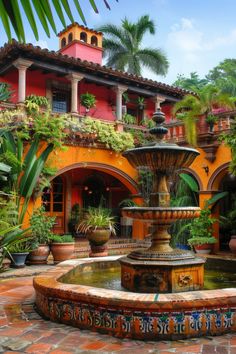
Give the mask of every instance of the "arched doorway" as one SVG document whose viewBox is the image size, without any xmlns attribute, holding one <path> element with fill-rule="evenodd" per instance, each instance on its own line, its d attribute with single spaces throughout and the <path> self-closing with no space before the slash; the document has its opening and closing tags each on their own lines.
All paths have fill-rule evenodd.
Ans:
<svg viewBox="0 0 236 354">
<path fill-rule="evenodd" d="M 54 232 L 62 234 L 69 231 L 71 232 L 71 225 L 78 225 L 80 217 L 83 217 L 83 211 L 90 206 L 95 207 L 102 206 L 110 209 L 113 215 L 116 216 L 118 221 L 120 220 L 120 211 L 119 204 L 122 200 L 131 197 L 129 196 L 135 192 L 135 182 L 132 181 L 129 176 L 126 177 L 122 171 L 118 172 L 111 169 L 106 170 L 99 165 L 98 169 L 81 165 L 78 167 L 65 169 L 62 173 L 52 180 L 52 185 L 50 189 L 46 189 L 42 197 L 42 201 L 49 215 L 56 217 L 56 224 Z M 130 189 L 126 186 L 130 184 Z M 119 234 L 119 227 L 118 229 L 118 236 Z"/>
</svg>

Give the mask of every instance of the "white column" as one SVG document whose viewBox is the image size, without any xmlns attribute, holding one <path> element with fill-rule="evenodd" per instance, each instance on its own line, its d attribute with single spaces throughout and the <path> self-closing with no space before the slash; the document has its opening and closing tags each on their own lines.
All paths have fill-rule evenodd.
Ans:
<svg viewBox="0 0 236 354">
<path fill-rule="evenodd" d="M 155 111 L 158 111 L 156 110 L 161 109 L 160 104 L 165 101 L 165 97 L 160 95 L 156 95 L 153 99 L 153 100 L 155 104 Z"/>
<path fill-rule="evenodd" d="M 119 85 L 113 88 L 116 93 L 116 120 L 118 121 L 122 121 L 122 95 L 126 90 L 127 92 L 128 87 L 127 86 Z"/>
<path fill-rule="evenodd" d="M 18 70 L 18 102 L 24 102 L 26 95 L 26 72 L 27 68 L 31 66 L 33 62 L 25 59 L 20 58 L 13 62 L 13 64 Z"/>
<path fill-rule="evenodd" d="M 82 80 L 85 77 L 81 75 L 76 73 L 70 73 L 72 74 L 68 75 L 68 79 L 70 79 L 71 83 L 71 113 L 78 113 L 78 82 Z"/>
</svg>

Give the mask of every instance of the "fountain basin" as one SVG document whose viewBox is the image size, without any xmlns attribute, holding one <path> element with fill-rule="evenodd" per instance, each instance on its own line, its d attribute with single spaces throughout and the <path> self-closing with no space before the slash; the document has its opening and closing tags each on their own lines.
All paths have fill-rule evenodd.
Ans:
<svg viewBox="0 0 236 354">
<path fill-rule="evenodd" d="M 107 258 L 71 260 L 60 263 L 53 269 L 34 278 L 34 286 L 36 293 L 36 305 L 39 312 L 42 316 L 53 321 L 68 324 L 79 328 L 106 333 L 122 338 L 129 338 L 147 340 L 179 339 L 199 336 L 218 335 L 232 331 L 236 331 L 236 288 L 185 292 L 177 294 L 144 294 L 96 288 L 90 286 L 62 283 L 60 278 L 79 267 L 79 272 L 91 272 L 93 266 L 97 263 L 101 269 L 104 263 L 116 261 L 120 258 L 116 256 Z"/>
</svg>

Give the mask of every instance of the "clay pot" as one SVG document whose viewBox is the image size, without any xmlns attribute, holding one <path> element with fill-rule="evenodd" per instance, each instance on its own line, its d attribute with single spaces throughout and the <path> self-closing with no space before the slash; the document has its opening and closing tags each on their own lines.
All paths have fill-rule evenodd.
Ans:
<svg viewBox="0 0 236 354">
<path fill-rule="evenodd" d="M 107 247 L 107 243 L 110 237 L 111 233 L 109 229 L 97 229 L 95 230 L 90 232 L 86 234 L 87 239 L 89 240 L 91 251 L 89 254 L 90 257 L 98 257 L 107 256 L 108 254 Z"/>
<path fill-rule="evenodd" d="M 201 245 L 194 245 L 195 252 L 201 254 L 210 254 L 212 252 L 213 248 L 214 245 L 212 244 L 203 244 Z"/>
<path fill-rule="evenodd" d="M 75 245 L 73 242 L 67 243 L 52 243 L 51 246 L 51 251 L 54 259 L 54 263 L 58 263 L 66 260 L 71 259 L 74 253 Z"/>
<path fill-rule="evenodd" d="M 229 243 L 229 247 L 232 253 L 236 254 L 236 235 L 232 235 L 231 238 L 230 242 Z"/>
<path fill-rule="evenodd" d="M 47 259 L 49 255 L 50 251 L 50 249 L 48 245 L 46 244 L 40 244 L 36 250 L 30 252 L 27 259 L 27 263 L 32 265 L 43 264 L 47 264 Z"/>
</svg>

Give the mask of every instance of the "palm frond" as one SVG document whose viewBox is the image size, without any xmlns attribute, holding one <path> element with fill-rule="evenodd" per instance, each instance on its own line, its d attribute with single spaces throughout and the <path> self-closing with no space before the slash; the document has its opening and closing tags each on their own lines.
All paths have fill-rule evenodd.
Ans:
<svg viewBox="0 0 236 354">
<path fill-rule="evenodd" d="M 57 33 L 55 22 L 55 15 L 57 15 L 64 29 L 66 25 L 64 14 L 66 14 L 72 23 L 75 22 L 71 9 L 71 3 L 66 0 L 51 0 L 53 1 L 45 0 L 41 1 L 35 0 L 22 0 L 18 1 L 14 0 L 0 0 L 0 18 L 3 25 L 3 29 L 7 35 L 9 41 L 12 41 L 11 25 L 12 26 L 17 37 L 20 42 L 25 42 L 25 31 L 23 23 L 23 15 L 25 14 L 36 39 L 38 40 L 38 30 L 34 14 L 36 14 L 39 19 L 40 23 L 48 37 L 50 37 L 49 23 L 54 33 Z M 86 26 L 86 20 L 80 4 L 82 0 L 73 0 L 74 6 L 76 10 L 74 15 L 78 15 Z M 88 0 L 93 10 L 97 13 L 98 11 L 95 0 Z M 106 8 L 110 9 L 109 2 L 108 0 L 103 0 Z"/>
<path fill-rule="evenodd" d="M 168 61 L 166 57 L 162 51 L 158 49 L 145 48 L 138 51 L 137 55 L 144 66 L 148 67 L 150 69 L 155 73 L 158 75 L 166 75 L 169 65 Z"/>
<path fill-rule="evenodd" d="M 150 34 L 155 34 L 155 26 L 154 21 L 151 20 L 149 16 L 150 15 L 142 15 L 138 20 L 136 24 L 136 39 L 138 43 L 141 43 L 143 37 L 145 33 L 149 30 Z"/>
</svg>

